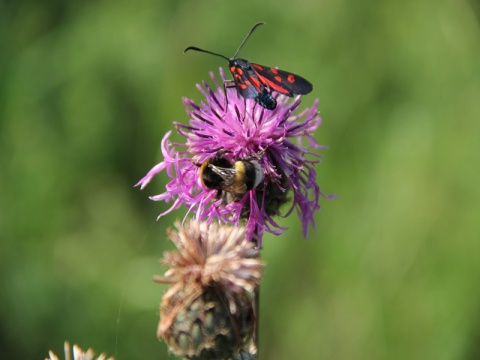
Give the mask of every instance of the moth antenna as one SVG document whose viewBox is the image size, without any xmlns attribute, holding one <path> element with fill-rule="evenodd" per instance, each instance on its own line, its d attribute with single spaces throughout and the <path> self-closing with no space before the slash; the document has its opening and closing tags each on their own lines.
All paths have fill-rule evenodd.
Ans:
<svg viewBox="0 0 480 360">
<path fill-rule="evenodd" d="M 214 55 L 225 59 L 228 61 L 230 60 L 230 59 L 223 55 L 206 50 L 198 48 L 199 47 L 189 46 L 184 50 L 184 54 L 185 53 L 190 50 L 199 51 L 197 52 L 202 52 Z"/>
<path fill-rule="evenodd" d="M 232 58 L 233 59 L 235 59 L 237 55 L 247 40 L 253 32 L 258 26 L 266 24 L 263 22 L 259 22 L 253 25 L 253 26 L 244 39 L 240 45 L 236 52 Z"/>
</svg>

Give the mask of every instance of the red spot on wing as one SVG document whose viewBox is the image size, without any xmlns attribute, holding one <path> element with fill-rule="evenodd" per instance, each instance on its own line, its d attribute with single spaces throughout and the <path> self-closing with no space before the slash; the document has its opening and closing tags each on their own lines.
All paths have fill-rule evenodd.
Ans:
<svg viewBox="0 0 480 360">
<path fill-rule="evenodd" d="M 271 89 L 280 93 L 284 94 L 288 96 L 292 96 L 292 93 L 286 89 L 265 77 L 258 74 L 260 80 L 263 84 L 267 86 Z"/>
<path fill-rule="evenodd" d="M 258 78 L 251 76 L 249 76 L 249 78 L 252 84 L 258 92 L 261 92 L 262 89 L 261 88 L 262 80 L 261 82 Z"/>
<path fill-rule="evenodd" d="M 277 75 L 277 76 L 274 77 L 275 80 L 280 83 L 282 82 L 282 78 L 281 77 Z"/>
<path fill-rule="evenodd" d="M 274 68 L 270 68 L 270 72 L 271 70 L 272 74 L 277 75 L 278 74 L 278 70 Z"/>
<path fill-rule="evenodd" d="M 293 74 L 289 74 L 287 77 L 287 81 L 291 83 L 294 83 L 295 81 L 296 80 L 294 75 Z"/>
<path fill-rule="evenodd" d="M 260 65 L 254 63 L 250 64 L 255 68 L 257 68 L 259 70 L 263 70 L 263 67 Z"/>
</svg>

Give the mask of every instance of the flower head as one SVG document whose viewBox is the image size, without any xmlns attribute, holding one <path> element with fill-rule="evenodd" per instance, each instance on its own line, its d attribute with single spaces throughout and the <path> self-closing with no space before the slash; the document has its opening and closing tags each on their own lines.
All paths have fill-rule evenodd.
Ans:
<svg viewBox="0 0 480 360">
<path fill-rule="evenodd" d="M 180 356 L 186 356 L 190 359 L 205 358 L 217 359 L 229 357 L 239 351 L 247 345 L 253 335 L 254 323 L 252 295 L 260 283 L 263 264 L 258 258 L 258 251 L 252 242 L 248 241 L 242 228 L 201 222 L 192 219 L 183 225 L 176 223 L 177 231 L 169 230 L 169 236 L 179 250 L 165 253 L 162 262 L 169 267 L 165 274 L 154 278 L 156 282 L 172 284 L 163 297 L 160 306 L 160 319 L 157 335 L 165 340 L 172 352 Z"/>
<path fill-rule="evenodd" d="M 78 345 L 73 345 L 73 360 L 95 360 L 94 352 L 92 349 L 88 349 L 85 353 Z M 68 341 L 67 340 L 64 344 L 65 360 L 72 360 L 72 350 Z M 105 354 L 101 353 L 96 360 L 114 360 L 114 358 L 112 357 L 107 358 Z M 45 360 L 59 360 L 57 356 L 50 350 L 49 357 Z"/>
<path fill-rule="evenodd" d="M 220 68 L 222 86 L 217 83 L 215 76 L 211 73 L 216 90 L 205 82 L 197 87 L 206 99 L 199 104 L 189 99 L 183 99 L 190 119 L 189 124 L 175 123 L 178 133 L 186 138 L 185 144 L 171 143 L 169 131 L 163 138 L 161 148 L 164 160 L 153 168 L 137 184 L 143 189 L 157 173 L 165 170 L 171 180 L 166 187 L 166 191 L 150 198 L 156 201 L 173 201 L 171 208 L 160 217 L 184 205 L 195 214 L 197 219 L 210 223 L 215 219 L 238 225 L 242 220 L 246 220 L 247 237 L 261 241 L 264 230 L 277 235 L 285 230 L 273 220 L 273 215 L 281 215 L 279 208 L 290 200 L 287 195 L 290 191 L 293 199 L 290 209 L 286 210 L 284 217 L 296 209 L 303 225 L 303 231 L 306 236 L 309 223 L 315 227 L 314 213 L 320 209 L 319 200 L 321 194 L 316 178 L 315 164 L 320 156 L 313 151 L 320 148 L 312 135 L 322 121 L 317 112 L 318 100 L 311 107 L 297 113 L 301 100 L 299 95 L 290 102 L 288 97 L 278 94 L 274 95 L 278 106 L 273 110 L 268 110 L 256 104 L 254 100 L 240 97 L 235 88 L 224 88 L 225 75 Z M 259 186 L 249 188 L 232 197 L 232 189 L 222 190 L 206 187 L 201 177 L 201 165 L 220 155 L 231 166 L 229 172 L 236 174 L 234 180 L 238 181 L 242 174 L 236 170 L 237 162 L 254 161 L 263 172 Z M 306 159 L 311 155 L 315 159 Z"/>
</svg>

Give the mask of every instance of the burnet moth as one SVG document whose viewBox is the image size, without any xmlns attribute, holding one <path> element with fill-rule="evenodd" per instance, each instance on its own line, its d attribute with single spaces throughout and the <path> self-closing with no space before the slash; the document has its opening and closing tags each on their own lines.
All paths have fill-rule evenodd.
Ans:
<svg viewBox="0 0 480 360">
<path fill-rule="evenodd" d="M 306 94 L 312 91 L 312 84 L 305 79 L 292 73 L 274 68 L 252 63 L 245 59 L 235 58 L 249 37 L 257 27 L 266 23 L 260 22 L 255 24 L 248 33 L 231 59 L 226 56 L 192 46 L 187 47 L 184 51 L 193 50 L 208 53 L 226 59 L 233 77 L 233 83 L 231 86 L 236 88 L 239 94 L 246 99 L 254 99 L 256 103 L 265 108 L 271 110 L 275 109 L 277 103 L 272 94 L 272 90 L 290 97 L 297 94 L 301 95 Z"/>
</svg>

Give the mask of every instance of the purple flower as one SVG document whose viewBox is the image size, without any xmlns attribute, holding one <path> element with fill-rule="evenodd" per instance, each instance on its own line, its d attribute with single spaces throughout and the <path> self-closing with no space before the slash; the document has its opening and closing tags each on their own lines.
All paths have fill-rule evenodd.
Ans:
<svg viewBox="0 0 480 360">
<path fill-rule="evenodd" d="M 301 96 L 297 96 L 291 102 L 287 96 L 274 94 L 278 106 L 273 110 L 267 110 L 255 103 L 254 99 L 245 99 L 239 96 L 235 88 L 224 88 L 225 75 L 220 68 L 221 86 L 216 80 L 214 73 L 209 73 L 217 89 L 213 89 L 205 82 L 197 87 L 206 99 L 199 104 L 189 99 L 183 99 L 190 120 L 189 124 L 175 123 L 177 132 L 187 139 L 184 144 L 170 142 L 170 131 L 163 138 L 161 148 L 164 160 L 151 169 L 146 176 L 135 185 L 143 189 L 156 174 L 164 170 L 171 179 L 163 193 L 150 198 L 155 201 L 173 201 L 171 208 L 164 213 L 160 214 L 159 218 L 183 205 L 199 219 L 210 223 L 216 219 L 236 225 L 246 219 L 247 239 L 255 238 L 260 243 L 264 231 L 280 235 L 285 229 L 275 222 L 272 216 L 280 214 L 280 208 L 289 201 L 287 193 L 293 193 L 293 201 L 283 216 L 289 216 L 295 208 L 302 222 L 304 236 L 307 235 L 308 223 L 315 228 L 314 213 L 320 209 L 319 198 L 322 194 L 316 181 L 316 173 L 314 165 L 321 156 L 313 151 L 320 149 L 312 134 L 322 122 L 317 110 L 318 100 L 315 100 L 313 106 L 296 114 L 301 101 Z M 232 200 L 227 191 L 222 191 L 206 188 L 202 183 L 200 176 L 200 164 L 216 157 L 219 151 L 231 164 L 246 158 L 254 159 L 260 165 L 264 176 L 260 185 L 248 191 L 239 199 Z M 306 159 L 306 155 L 313 156 L 315 159 Z"/>
</svg>

